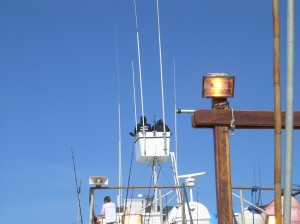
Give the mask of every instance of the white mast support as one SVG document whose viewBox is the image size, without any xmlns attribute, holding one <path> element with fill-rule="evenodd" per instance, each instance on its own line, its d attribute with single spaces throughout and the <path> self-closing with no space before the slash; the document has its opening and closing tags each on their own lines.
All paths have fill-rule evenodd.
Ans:
<svg viewBox="0 0 300 224">
<path fill-rule="evenodd" d="M 267 215 L 271 215 L 268 213 L 264 210 L 253 204 L 247 200 L 245 199 L 243 199 L 243 201 L 252 206 L 259 210 Z M 238 195 L 232 192 L 232 195 L 238 198 L 240 198 Z"/>
<path fill-rule="evenodd" d="M 159 0 L 157 0 L 157 13 L 158 31 L 159 46 L 160 64 L 160 72 L 161 84 L 162 102 L 162 113 L 163 113 L 164 133 L 166 133 L 166 127 L 165 128 L 166 123 L 165 118 L 164 101 L 164 89 L 163 74 L 162 57 L 161 42 L 160 29 L 160 25 L 159 8 Z M 166 138 L 166 134 L 164 136 L 164 149 L 167 150 Z"/>
<path fill-rule="evenodd" d="M 122 158 L 121 139 L 121 117 L 120 98 L 120 89 L 119 70 L 119 64 L 118 47 L 117 28 L 116 30 L 116 49 L 117 67 L 117 79 L 118 97 L 118 127 L 119 125 L 118 137 L 119 141 L 118 142 L 118 152 L 119 162 L 118 160 L 119 166 L 119 175 L 118 179 L 119 183 L 119 187 L 123 186 L 122 185 Z M 123 206 L 122 205 L 122 190 L 120 187 L 119 191 L 118 200 L 117 202 L 119 207 Z"/>
<path fill-rule="evenodd" d="M 160 197 L 160 199 L 154 200 L 150 203 L 149 203 L 144 206 L 139 210 L 134 213 L 134 214 L 138 214 L 139 213 L 149 206 L 152 206 L 154 202 L 158 202 L 157 201 L 164 198 L 168 195 L 174 191 L 172 190 L 168 192 Z M 168 203 L 172 200 L 169 200 L 167 204 L 170 204 Z"/>
<path fill-rule="evenodd" d="M 156 160 L 154 160 L 153 165 L 153 183 L 156 188 L 157 184 L 157 178 L 158 180 L 157 173 L 157 164 Z M 157 190 L 158 189 L 154 188 L 154 197 L 153 208 L 154 212 L 157 212 L 157 199 L 158 197 Z"/>
<path fill-rule="evenodd" d="M 241 208 L 241 212 L 242 224 L 245 224 L 244 207 L 243 200 L 242 189 L 240 189 L 240 198 Z"/>
<path fill-rule="evenodd" d="M 89 211 L 89 224 L 93 224 L 94 222 L 93 218 L 94 220 L 94 189 L 90 189 L 89 196 L 89 203 L 90 201 L 89 209 L 90 213 Z"/>
<path fill-rule="evenodd" d="M 163 223 L 163 212 L 162 197 L 162 190 L 163 189 L 159 188 L 159 194 L 160 198 L 159 196 L 160 200 L 159 199 L 160 202 L 160 223 Z"/>
<path fill-rule="evenodd" d="M 190 201 L 193 202 L 194 201 L 193 198 L 193 192 L 191 186 L 189 190 L 190 194 Z M 192 179 L 194 179 L 193 177 Z"/>
<path fill-rule="evenodd" d="M 175 186 L 180 186 L 179 183 L 178 175 L 177 164 L 176 158 L 174 152 L 170 152 L 171 161 L 172 163 L 172 167 L 174 178 Z M 182 202 L 181 198 L 180 189 L 176 188 L 177 199 L 177 203 L 181 203 Z"/>
</svg>

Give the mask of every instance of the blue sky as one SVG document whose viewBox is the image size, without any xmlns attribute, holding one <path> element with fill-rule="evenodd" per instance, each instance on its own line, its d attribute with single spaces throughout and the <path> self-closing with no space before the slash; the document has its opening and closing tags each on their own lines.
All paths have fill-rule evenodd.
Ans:
<svg viewBox="0 0 300 224">
<path fill-rule="evenodd" d="M 0 0 L 0 182 L 0 223 L 41 223 L 75 223 L 77 219 L 77 199 L 71 152 L 73 147 L 78 181 L 82 181 L 81 203 L 84 223 L 88 223 L 88 177 L 95 175 L 109 176 L 110 185 L 118 185 L 118 143 L 119 139 L 118 108 L 118 89 L 120 94 L 121 129 L 123 184 L 127 184 L 133 143 L 128 133 L 133 130 L 135 124 L 132 79 L 132 61 L 135 67 L 137 99 L 137 115 L 141 115 L 141 101 L 139 96 L 137 51 L 134 6 L 133 0 L 91 0 L 87 1 L 53 0 Z M 201 98 L 202 76 L 209 72 L 224 72 L 236 76 L 235 97 L 229 100 L 231 108 L 238 110 L 273 110 L 273 47 L 272 2 L 259 0 L 247 1 L 222 0 L 205 1 L 187 0 L 160 1 L 160 16 L 166 121 L 175 134 L 174 93 L 174 59 L 175 65 L 177 109 L 210 109 L 210 100 Z M 176 115 L 177 126 L 178 158 L 179 175 L 205 171 L 207 175 L 196 178 L 197 199 L 212 211 L 216 210 L 213 140 L 212 129 L 192 129 L 190 114 Z M 230 138 L 231 154 L 232 182 L 234 186 L 251 186 L 259 183 L 259 176 L 263 187 L 273 187 L 274 130 L 239 130 Z M 156 1 L 137 1 L 143 84 L 144 110 L 149 122 L 162 116 L 162 112 L 156 6 Z M 282 109 L 285 110 L 286 40 L 286 1 L 280 1 L 281 51 L 281 79 Z M 294 109 L 300 111 L 299 41 L 300 3 L 295 1 L 295 96 Z M 145 165 L 133 163 L 131 184 L 148 184 L 150 176 Z M 300 132 L 296 130 L 294 136 L 293 184 L 300 184 L 299 163 Z M 272 198 L 272 192 L 263 192 L 263 200 L 266 204 Z M 167 176 L 170 172 L 170 163 L 163 165 Z M 101 207 L 103 195 L 98 195 L 96 204 Z M 283 142 L 282 147 L 284 154 L 286 132 L 282 131 Z M 170 150 L 175 151 L 174 133 Z M 118 70 L 120 83 L 118 88 Z"/>
</svg>

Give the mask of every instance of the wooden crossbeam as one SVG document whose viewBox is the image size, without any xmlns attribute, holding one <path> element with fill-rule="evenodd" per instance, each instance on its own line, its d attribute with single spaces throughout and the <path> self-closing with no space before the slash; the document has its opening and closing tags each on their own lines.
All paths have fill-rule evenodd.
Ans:
<svg viewBox="0 0 300 224">
<path fill-rule="evenodd" d="M 232 116 L 232 111 L 228 109 L 229 110 L 196 110 L 192 117 L 192 127 L 197 128 L 213 128 L 217 125 L 223 125 L 230 126 L 232 118 L 234 118 L 235 120 L 234 124 L 236 129 L 274 129 L 274 111 L 251 111 L 233 110 L 233 117 Z M 294 129 L 300 129 L 300 111 L 294 111 Z M 285 111 L 281 111 L 281 117 L 282 129 L 286 128 L 285 127 Z"/>
</svg>

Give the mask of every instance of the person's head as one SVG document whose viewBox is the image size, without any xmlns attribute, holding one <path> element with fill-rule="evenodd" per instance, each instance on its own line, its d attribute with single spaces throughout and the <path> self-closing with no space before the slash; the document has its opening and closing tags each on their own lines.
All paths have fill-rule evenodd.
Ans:
<svg viewBox="0 0 300 224">
<path fill-rule="evenodd" d="M 107 197 L 104 197 L 104 202 L 107 203 L 111 201 L 110 197 L 109 196 L 105 196 Z"/>
<path fill-rule="evenodd" d="M 160 119 L 156 122 L 158 123 L 156 124 L 163 125 L 163 123 L 162 119 Z"/>
<path fill-rule="evenodd" d="M 146 116 L 141 116 L 140 118 L 140 122 L 143 123 L 144 122 L 145 124 L 147 120 Z"/>
</svg>

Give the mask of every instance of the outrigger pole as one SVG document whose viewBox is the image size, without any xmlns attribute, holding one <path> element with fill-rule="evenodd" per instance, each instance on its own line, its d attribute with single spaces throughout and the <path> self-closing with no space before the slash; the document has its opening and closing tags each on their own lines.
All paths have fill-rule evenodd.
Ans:
<svg viewBox="0 0 300 224">
<path fill-rule="evenodd" d="M 281 160 L 282 156 L 281 149 L 281 108 L 280 85 L 280 32 L 279 17 L 278 0 L 273 0 L 273 60 L 273 70 L 274 92 L 274 123 L 275 125 L 274 130 L 275 134 L 274 147 L 274 156 L 275 154 L 274 163 L 274 186 L 275 190 L 274 194 L 275 202 L 275 219 L 277 224 L 282 224 L 282 216 L 281 193 Z"/>
</svg>

